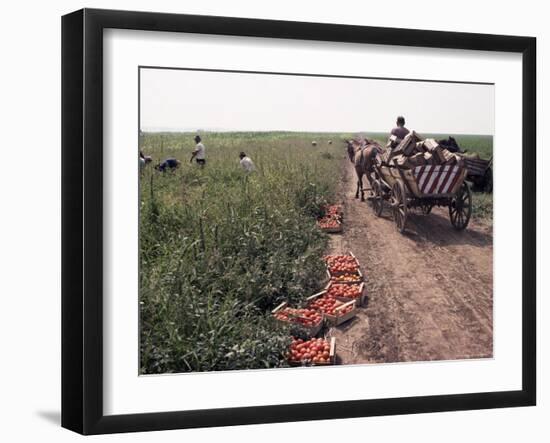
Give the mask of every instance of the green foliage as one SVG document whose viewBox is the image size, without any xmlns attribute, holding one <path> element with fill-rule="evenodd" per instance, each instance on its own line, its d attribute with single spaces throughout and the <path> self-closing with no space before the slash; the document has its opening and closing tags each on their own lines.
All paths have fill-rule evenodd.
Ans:
<svg viewBox="0 0 550 443">
<path fill-rule="evenodd" d="M 328 238 L 315 227 L 315 217 L 320 214 L 320 208 L 329 201 L 340 177 L 339 164 L 344 155 L 343 145 L 332 135 L 315 135 L 318 146 L 311 146 L 312 135 L 279 133 L 251 134 L 245 133 L 213 134 L 203 136 L 207 154 L 207 165 L 204 169 L 188 162 L 194 145 L 192 134 L 142 134 L 140 142 L 144 154 L 153 156 L 155 163 L 167 157 L 179 158 L 183 165 L 174 172 L 160 173 L 148 166 L 140 177 L 140 328 L 141 372 L 146 374 L 173 372 L 263 368 L 285 366 L 283 355 L 289 344 L 289 330 L 272 320 L 270 311 L 283 300 L 295 303 L 317 290 L 324 277 L 323 255 Z M 248 176 L 239 167 L 237 155 L 244 150 L 255 162 L 257 170 Z M 335 142 L 331 145 L 325 142 L 330 138 Z"/>
<path fill-rule="evenodd" d="M 480 193 L 476 192 L 472 194 L 472 214 L 474 218 L 483 219 L 489 222 L 492 222 L 493 216 L 493 193 Z"/>
</svg>

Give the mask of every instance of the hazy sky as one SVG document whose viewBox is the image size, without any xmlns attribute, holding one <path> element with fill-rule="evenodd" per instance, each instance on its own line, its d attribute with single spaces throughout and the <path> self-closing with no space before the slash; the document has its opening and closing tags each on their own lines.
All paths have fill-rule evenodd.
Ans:
<svg viewBox="0 0 550 443">
<path fill-rule="evenodd" d="M 255 131 L 280 130 L 318 132 L 390 131 L 398 115 L 405 115 L 408 128 L 419 132 L 448 133 L 494 134 L 494 86 L 385 80 L 314 77 L 157 69 L 141 69 L 141 117 L 140 125 L 142 130 L 234 130 Z"/>
</svg>

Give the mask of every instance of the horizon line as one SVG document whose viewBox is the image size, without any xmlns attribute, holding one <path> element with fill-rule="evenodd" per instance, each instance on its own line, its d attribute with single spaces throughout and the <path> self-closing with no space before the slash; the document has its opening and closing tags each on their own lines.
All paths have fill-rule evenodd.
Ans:
<svg viewBox="0 0 550 443">
<path fill-rule="evenodd" d="M 145 133 L 182 133 L 194 133 L 198 134 L 205 133 L 266 133 L 274 132 L 277 133 L 298 133 L 321 134 L 336 134 L 351 133 L 355 134 L 368 133 L 372 133 L 381 134 L 390 132 L 386 130 L 342 130 L 338 131 L 306 130 L 269 129 L 261 130 L 237 129 L 199 129 L 195 130 L 171 128 L 149 128 L 145 129 L 139 129 L 140 132 Z M 443 132 L 437 131 L 420 131 L 419 133 L 435 134 L 442 135 L 440 134 L 456 135 L 489 136 L 494 137 L 494 134 L 466 132 L 453 132 L 447 131 Z"/>
</svg>

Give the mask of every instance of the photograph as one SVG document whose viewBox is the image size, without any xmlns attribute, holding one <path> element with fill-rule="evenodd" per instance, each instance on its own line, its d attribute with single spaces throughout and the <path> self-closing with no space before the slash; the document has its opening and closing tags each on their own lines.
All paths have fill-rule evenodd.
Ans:
<svg viewBox="0 0 550 443">
<path fill-rule="evenodd" d="M 139 375 L 154 375 L 195 372 L 399 363 L 493 358 L 493 143 L 495 112 L 494 83 L 285 73 L 233 71 L 164 66 L 140 66 L 138 70 L 139 198 Z"/>
</svg>

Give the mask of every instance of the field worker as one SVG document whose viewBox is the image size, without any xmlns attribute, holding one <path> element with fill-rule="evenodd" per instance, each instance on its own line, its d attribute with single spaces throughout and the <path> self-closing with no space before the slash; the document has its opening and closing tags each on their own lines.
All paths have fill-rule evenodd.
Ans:
<svg viewBox="0 0 550 443">
<path fill-rule="evenodd" d="M 190 163 L 192 162 L 194 157 L 196 159 L 196 163 L 200 165 L 203 168 L 206 162 L 205 155 L 205 147 L 202 143 L 201 141 L 201 137 L 197 134 L 194 138 L 196 145 L 195 149 L 192 153 L 191 160 L 190 158 Z"/>
<path fill-rule="evenodd" d="M 242 167 L 245 171 L 245 172 L 249 173 L 255 170 L 255 166 L 252 160 L 247 156 L 245 152 L 241 152 L 239 155 L 241 168 Z"/>
<path fill-rule="evenodd" d="M 139 165 L 140 171 L 143 170 L 146 165 L 152 161 L 152 157 L 150 156 L 145 156 L 141 150 L 139 152 Z"/>
<path fill-rule="evenodd" d="M 405 126 L 405 118 L 402 116 L 398 116 L 396 122 L 397 126 L 392 129 L 390 135 L 391 147 L 393 148 L 398 145 L 409 132 L 409 131 Z"/>
<path fill-rule="evenodd" d="M 180 165 L 182 163 L 178 160 L 174 158 L 167 158 L 162 162 L 154 168 L 161 172 L 166 172 L 167 170 L 171 170 L 173 171 L 177 169 Z"/>
</svg>

